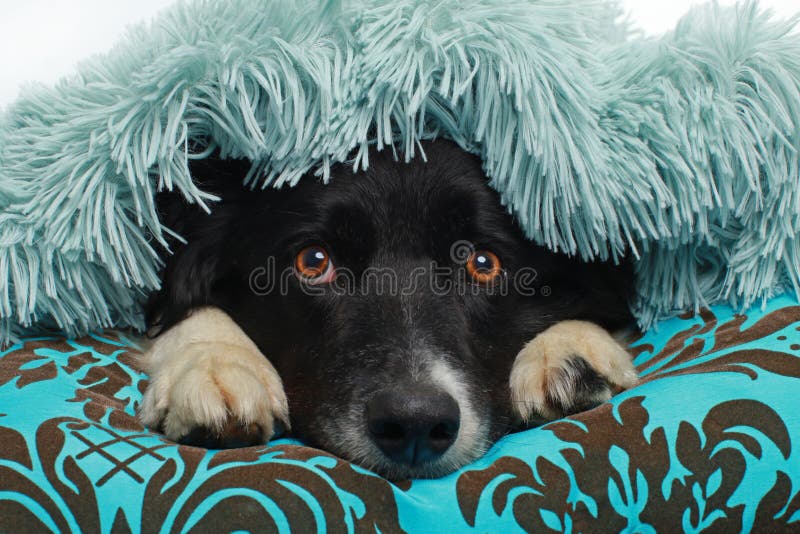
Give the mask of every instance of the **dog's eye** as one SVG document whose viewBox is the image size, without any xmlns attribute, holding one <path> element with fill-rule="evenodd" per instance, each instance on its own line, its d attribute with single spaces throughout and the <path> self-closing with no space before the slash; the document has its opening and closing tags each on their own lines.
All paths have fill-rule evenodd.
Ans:
<svg viewBox="0 0 800 534">
<path fill-rule="evenodd" d="M 313 283 L 325 283 L 333 280 L 334 269 L 328 253 L 323 247 L 315 245 L 305 248 L 298 253 L 295 259 L 295 268 L 298 276 L 307 281 Z"/>
<path fill-rule="evenodd" d="M 483 284 L 491 283 L 497 279 L 502 273 L 502 266 L 498 257 L 492 252 L 485 250 L 479 250 L 471 254 L 467 261 L 466 265 L 467 271 L 474 281 Z"/>
</svg>

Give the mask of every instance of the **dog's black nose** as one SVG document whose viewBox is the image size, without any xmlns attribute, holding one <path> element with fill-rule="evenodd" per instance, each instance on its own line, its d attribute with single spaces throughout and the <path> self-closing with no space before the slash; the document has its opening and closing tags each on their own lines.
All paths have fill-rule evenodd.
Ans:
<svg viewBox="0 0 800 534">
<path fill-rule="evenodd" d="M 416 387 L 407 389 L 395 388 L 382 391 L 375 395 L 367 404 L 367 425 L 371 440 L 390 458 L 396 462 L 413 466 L 437 459 L 452 445 L 457 436 L 460 423 L 460 411 L 457 403 L 449 394 L 431 387 Z"/>
</svg>

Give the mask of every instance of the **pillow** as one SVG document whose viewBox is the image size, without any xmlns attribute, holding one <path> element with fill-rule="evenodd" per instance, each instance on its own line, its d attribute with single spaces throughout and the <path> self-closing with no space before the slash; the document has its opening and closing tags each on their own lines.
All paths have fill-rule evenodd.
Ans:
<svg viewBox="0 0 800 534">
<path fill-rule="evenodd" d="M 723 306 L 662 322 L 631 345 L 642 383 L 592 410 L 502 439 L 484 457 L 445 478 L 392 483 L 347 462 L 292 440 L 279 438 L 264 446 L 216 451 L 177 445 L 142 427 L 135 416 L 147 379 L 137 366 L 137 343 L 118 333 L 95 334 L 78 340 L 34 337 L 0 353 L 0 532 L 25 528 L 34 531 L 219 531 L 250 530 L 423 532 L 428 531 L 589 531 L 593 530 L 653 532 L 657 529 L 695 531 L 711 528 L 720 532 L 800 529 L 800 419 L 797 397 L 800 386 L 800 304 L 794 297 L 780 296 L 742 316 Z"/>
</svg>

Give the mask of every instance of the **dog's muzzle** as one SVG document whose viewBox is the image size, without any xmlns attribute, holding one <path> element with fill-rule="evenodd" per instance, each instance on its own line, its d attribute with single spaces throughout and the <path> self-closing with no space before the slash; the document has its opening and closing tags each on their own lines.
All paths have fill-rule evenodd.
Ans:
<svg viewBox="0 0 800 534">
<path fill-rule="evenodd" d="M 366 413 L 368 436 L 389 459 L 399 464 L 413 467 L 436 461 L 447 451 L 456 440 L 460 424 L 460 411 L 456 400 L 449 394 L 435 387 L 419 385 L 407 388 L 395 387 L 380 391 L 367 402 Z"/>
</svg>

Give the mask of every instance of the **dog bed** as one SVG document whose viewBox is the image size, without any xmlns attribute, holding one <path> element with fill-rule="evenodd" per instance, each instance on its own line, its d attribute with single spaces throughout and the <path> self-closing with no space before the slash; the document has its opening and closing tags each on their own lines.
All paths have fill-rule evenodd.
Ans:
<svg viewBox="0 0 800 534">
<path fill-rule="evenodd" d="M 0 430 L 0 528 L 105 531 L 177 529 L 310 528 L 337 530 L 497 530 L 501 524 L 531 530 L 639 529 L 664 525 L 687 530 L 797 527 L 799 482 L 797 398 L 797 290 L 800 277 L 800 38 L 792 23 L 773 20 L 753 3 L 696 8 L 662 39 L 641 39 L 622 21 L 614 1 L 336 1 L 200 0 L 176 5 L 147 26 L 136 27 L 115 49 L 86 62 L 55 87 L 32 86 L 0 116 L 0 346 Z M 634 310 L 643 329 L 660 323 L 636 345 L 644 383 L 596 410 L 504 439 L 484 459 L 444 479 L 392 484 L 327 455 L 284 440 L 256 449 L 216 452 L 174 446 L 143 430 L 132 416 L 146 379 L 135 367 L 133 342 L 103 329 L 143 328 L 142 302 L 158 286 L 159 252 L 170 234 L 160 223 L 153 199 L 158 189 L 178 190 L 190 201 L 213 207 L 214 199 L 192 181 L 187 161 L 212 153 L 252 160 L 249 186 L 290 185 L 309 173 L 328 179 L 331 165 L 342 160 L 364 169 L 369 146 L 376 145 L 406 158 L 421 157 L 417 140 L 445 136 L 482 158 L 486 174 L 530 237 L 543 245 L 586 258 L 633 257 L 638 277 Z"/>
<path fill-rule="evenodd" d="M 699 314 L 667 320 L 632 344 L 642 383 L 593 410 L 535 429 L 506 436 L 482 459 L 442 479 L 390 482 L 328 454 L 283 438 L 261 447 L 214 451 L 176 445 L 143 428 L 134 415 L 147 379 L 137 368 L 135 343 L 119 334 L 94 334 L 80 339 L 28 339 L 0 355 L 0 531 L 65 532 L 230 532 L 234 531 L 283 532 L 528 532 L 657 531 L 774 532 L 800 529 L 800 417 L 796 395 L 800 388 L 800 302 L 791 296 L 772 298 L 767 307 L 736 316 L 730 307 L 716 306 Z"/>
</svg>

